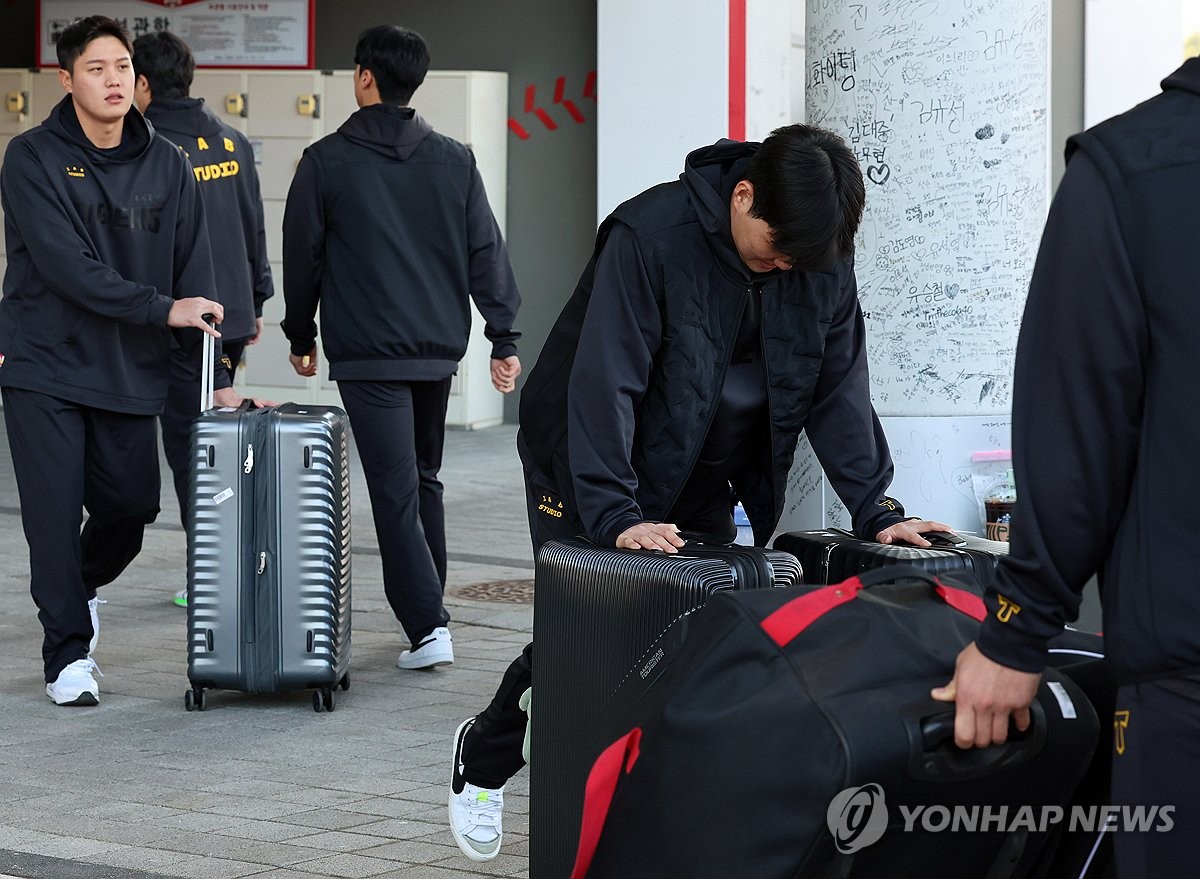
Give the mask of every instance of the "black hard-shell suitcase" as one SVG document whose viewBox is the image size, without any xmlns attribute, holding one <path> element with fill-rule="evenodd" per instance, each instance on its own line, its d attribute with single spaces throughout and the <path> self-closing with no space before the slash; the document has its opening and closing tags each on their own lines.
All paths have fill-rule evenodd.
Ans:
<svg viewBox="0 0 1200 879">
<path fill-rule="evenodd" d="M 185 694 L 185 708 L 204 710 L 208 688 L 237 690 L 248 693 L 275 693 L 312 689 L 314 710 L 335 710 L 335 688 L 349 686 L 351 615 L 349 432 L 347 415 L 337 407 L 287 403 L 268 409 L 207 409 L 193 425 L 188 558 L 188 676 L 191 687 Z M 206 377 L 211 369 L 206 345 Z"/>
<path fill-rule="evenodd" d="M 984 581 L 995 568 L 999 556 L 1008 554 L 1008 544 L 963 534 L 965 544 L 960 547 L 942 547 L 920 548 L 902 544 L 884 544 L 859 538 L 841 528 L 783 533 L 774 540 L 773 547 L 796 555 L 803 567 L 805 583 L 812 585 L 827 585 L 840 582 L 861 572 L 891 564 L 913 565 L 934 574 L 965 569 Z"/>
<path fill-rule="evenodd" d="M 639 668 L 653 664 L 662 638 L 675 622 L 703 606 L 712 595 L 723 591 L 796 585 L 802 575 L 797 560 L 786 553 L 751 547 L 689 544 L 677 554 L 600 548 L 581 540 L 548 543 L 537 553 L 534 630 L 534 709 L 531 722 L 530 879 L 563 879 L 569 872 L 575 853 L 587 769 L 614 692 L 635 688 Z"/>
<path fill-rule="evenodd" d="M 1038 828 L 1043 805 L 1064 810 L 1094 751 L 1099 722 L 1085 695 L 1071 680 L 1050 669 L 1037 693 L 1031 728 L 1000 746 L 962 751 L 953 744 L 953 705 L 931 701 L 928 690 L 949 680 L 957 653 L 974 637 L 985 610 L 976 585 L 960 574 L 937 577 L 907 566 L 893 566 L 823 588 L 721 595 L 691 621 L 687 637 L 672 638 L 643 691 L 595 749 L 573 879 L 652 879 L 676 875 L 699 879 L 751 876 L 760 879 L 878 879 L 935 873 L 944 879 L 1023 879 L 1048 856 L 1049 826 Z"/>
</svg>

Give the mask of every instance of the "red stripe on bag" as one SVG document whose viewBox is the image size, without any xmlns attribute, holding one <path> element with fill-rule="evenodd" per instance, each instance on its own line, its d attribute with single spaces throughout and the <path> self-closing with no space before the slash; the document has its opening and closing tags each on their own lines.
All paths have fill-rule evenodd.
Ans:
<svg viewBox="0 0 1200 879">
<path fill-rule="evenodd" d="M 595 761 L 587 779 L 582 820 L 576 859 L 570 879 L 583 879 L 590 867 L 622 770 L 627 774 L 631 771 L 640 754 L 641 729 L 637 727 L 608 746 Z"/>
<path fill-rule="evenodd" d="M 796 598 L 776 610 L 762 621 L 761 626 L 780 648 L 785 646 L 819 618 L 832 609 L 853 600 L 862 587 L 858 577 L 852 577 L 844 582 L 826 587 Z"/>
<path fill-rule="evenodd" d="M 946 586 L 939 581 L 935 589 L 938 595 L 951 607 L 979 621 L 983 621 L 987 614 L 986 605 L 980 597 L 968 591 Z"/>
</svg>

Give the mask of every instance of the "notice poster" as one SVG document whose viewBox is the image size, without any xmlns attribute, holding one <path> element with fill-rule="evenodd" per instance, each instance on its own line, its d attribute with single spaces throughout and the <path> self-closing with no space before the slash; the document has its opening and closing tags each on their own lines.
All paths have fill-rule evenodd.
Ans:
<svg viewBox="0 0 1200 879">
<path fill-rule="evenodd" d="M 38 19 L 38 64 L 43 67 L 57 67 L 56 42 L 63 29 L 78 18 L 96 14 L 106 15 L 122 22 L 134 38 L 153 31 L 169 31 L 181 37 L 190 47 L 199 67 L 274 68 L 308 68 L 314 65 L 313 38 L 314 0 L 261 0 L 257 2 L 232 2 L 228 0 L 40 0 Z"/>
</svg>

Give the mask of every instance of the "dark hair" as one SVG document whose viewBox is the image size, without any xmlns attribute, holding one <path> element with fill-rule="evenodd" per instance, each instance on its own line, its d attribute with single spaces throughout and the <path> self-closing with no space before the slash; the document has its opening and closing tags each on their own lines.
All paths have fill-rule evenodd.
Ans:
<svg viewBox="0 0 1200 879">
<path fill-rule="evenodd" d="M 133 62 L 136 75 L 145 76 L 154 99 L 171 100 L 188 97 L 195 72 L 195 60 L 187 44 L 178 36 L 165 30 L 141 35 L 133 43 Z"/>
<path fill-rule="evenodd" d="M 367 29 L 360 34 L 355 50 L 354 63 L 363 69 L 371 70 L 378 88 L 383 103 L 406 105 L 415 91 L 423 82 L 430 63 L 428 47 L 421 35 L 411 30 L 394 25 L 379 25 Z"/>
<path fill-rule="evenodd" d="M 862 217 L 865 200 L 865 188 L 859 164 L 854 154 L 841 138 L 828 130 L 800 124 L 778 128 L 758 147 L 743 176 L 755 187 L 750 216 L 764 220 L 773 232 L 772 243 L 776 250 L 790 258 L 796 266 L 806 270 L 825 270 L 835 261 L 853 254 L 854 237 Z"/>
<path fill-rule="evenodd" d="M 118 22 L 111 18 L 96 15 L 83 18 L 72 23 L 62 31 L 56 45 L 59 67 L 73 73 L 73 66 L 88 45 L 97 38 L 108 36 L 118 39 L 132 55 L 132 47 L 129 32 Z"/>
</svg>

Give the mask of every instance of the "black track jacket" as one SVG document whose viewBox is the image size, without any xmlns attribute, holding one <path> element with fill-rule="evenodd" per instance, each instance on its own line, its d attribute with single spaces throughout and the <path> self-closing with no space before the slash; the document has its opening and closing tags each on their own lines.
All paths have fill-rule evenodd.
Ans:
<svg viewBox="0 0 1200 879">
<path fill-rule="evenodd" d="M 175 145 L 158 136 L 135 108 L 126 115 L 122 145 L 110 150 L 95 148 L 84 134 L 68 94 L 41 125 L 16 137 L 7 148 L 0 178 L 8 262 L 0 305 L 0 386 L 20 388 L 111 411 L 153 415 L 162 411 L 168 383 L 168 354 L 173 335 L 165 324 L 174 298 L 214 295 L 214 277 L 203 208 L 191 167 Z"/>
<path fill-rule="evenodd" d="M 262 198 L 253 149 L 244 135 L 219 120 L 200 98 L 184 98 L 176 100 L 152 100 L 144 115 L 157 132 L 179 146 L 190 159 L 204 202 L 216 281 L 216 297 L 225 310 L 221 328 L 223 342 L 241 341 L 253 337 L 265 301 L 275 293 L 268 259 Z"/>
<path fill-rule="evenodd" d="M 520 300 L 506 248 L 490 208 L 473 156 L 467 147 L 434 131 L 414 110 L 379 104 L 358 110 L 339 129 L 306 149 L 289 191 L 284 220 L 284 283 L 286 315 L 282 325 L 294 355 L 306 355 L 315 343 L 317 328 L 314 318 L 319 302 L 323 345 L 332 380 L 441 380 L 453 374 L 468 345 L 472 299 L 485 319 L 485 336 L 493 343 L 492 358 L 514 355 L 519 334 L 512 329 Z"/>
<path fill-rule="evenodd" d="M 1200 59 L 1191 59 L 1164 82 L 1162 94 L 1069 140 L 1067 169 L 1049 213 L 1029 291 L 1016 357 L 1013 430 L 1017 494 L 1009 556 L 1001 561 L 988 597 L 990 613 L 981 630 L 979 647 L 984 654 L 1009 667 L 1038 672 L 1045 666 L 1046 640 L 1077 616 L 1081 591 L 1093 572 L 1099 575 L 1106 651 L 1121 682 L 1200 674 L 1200 582 L 1194 529 L 1200 428 L 1196 368 L 1200 339 L 1200 302 L 1196 279 L 1200 266 L 1196 214 L 1200 199 Z"/>
<path fill-rule="evenodd" d="M 851 260 L 842 261 L 825 272 L 779 271 L 752 275 L 738 255 L 731 238 L 729 201 L 720 182 L 753 154 L 759 144 L 722 141 L 689 154 L 680 181 L 659 185 L 620 205 L 600 227 L 594 255 L 555 324 L 521 394 L 520 419 L 522 435 L 538 467 L 549 477 L 570 472 L 575 505 L 590 538 L 610 547 L 623 530 L 641 521 L 665 521 L 691 474 L 717 409 L 748 298 L 755 297 L 761 310 L 760 339 L 766 378 L 768 441 L 730 482 L 747 511 L 759 545 L 770 539 L 783 511 L 786 482 L 801 431 L 806 431 L 831 483 L 850 511 L 857 531 L 870 538 L 905 516 L 900 505 L 885 496 L 893 472 L 888 445 L 870 400 L 864 324 Z"/>
</svg>

